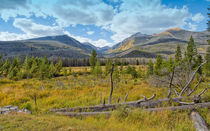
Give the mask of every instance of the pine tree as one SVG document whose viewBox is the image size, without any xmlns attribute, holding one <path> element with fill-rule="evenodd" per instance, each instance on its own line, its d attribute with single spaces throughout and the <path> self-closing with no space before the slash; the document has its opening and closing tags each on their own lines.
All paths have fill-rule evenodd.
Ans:
<svg viewBox="0 0 210 131">
<path fill-rule="evenodd" d="M 106 63 L 105 68 L 105 75 L 107 75 L 111 72 L 112 64 L 111 59 L 109 58 Z"/>
<path fill-rule="evenodd" d="M 178 44 L 176 49 L 175 60 L 176 64 L 180 64 L 181 60 L 182 62 L 182 57 L 181 48 L 179 44 Z"/>
<path fill-rule="evenodd" d="M 38 62 L 39 62 L 38 58 L 34 58 L 36 59 L 33 59 L 30 71 L 30 73 L 32 76 L 33 77 L 37 77 L 38 75 L 39 67 Z"/>
<path fill-rule="evenodd" d="M 137 58 L 136 61 L 136 65 L 139 65 L 139 62 Z"/>
<path fill-rule="evenodd" d="M 93 49 L 91 53 L 91 56 L 89 60 L 89 63 L 91 67 L 92 71 L 93 71 L 96 64 L 97 58 L 96 59 L 97 54 L 95 50 Z"/>
<path fill-rule="evenodd" d="M 162 68 L 163 62 L 162 56 L 159 54 L 157 57 L 154 67 L 154 74 L 157 75 L 161 75 L 161 73 L 160 73 Z"/>
<path fill-rule="evenodd" d="M 199 54 L 196 59 L 195 62 L 196 68 L 202 64 L 203 63 L 203 59 L 201 55 Z M 199 68 L 198 72 L 201 76 L 202 72 L 202 68 L 203 67 Z"/>
<path fill-rule="evenodd" d="M 66 78 L 67 75 L 67 71 L 66 67 L 64 68 L 63 69 L 63 73 Z"/>
<path fill-rule="evenodd" d="M 137 78 L 138 76 L 138 74 L 135 67 L 133 66 L 131 69 L 130 75 L 131 73 L 132 78 Z"/>
<path fill-rule="evenodd" d="M 2 67 L 3 74 L 7 75 L 9 72 L 11 64 L 10 63 L 9 59 L 7 58 L 5 63 Z"/>
<path fill-rule="evenodd" d="M 153 74 L 154 70 L 153 72 L 154 66 L 154 65 L 151 59 L 150 59 L 147 66 L 147 75 L 153 75 Z"/>
<path fill-rule="evenodd" d="M 67 74 L 71 75 L 72 74 L 72 70 L 70 65 L 69 68 L 68 72 L 70 72 Z"/>
<path fill-rule="evenodd" d="M 61 59 L 57 64 L 56 62 L 55 68 L 56 72 L 55 70 L 55 75 L 58 75 L 60 72 L 62 68 L 63 63 Z"/>
<path fill-rule="evenodd" d="M 192 63 L 194 59 L 197 54 L 197 49 L 194 43 L 194 40 L 192 36 L 191 36 L 187 46 L 187 51 L 185 55 L 186 59 L 189 64 L 193 64 Z"/>
<path fill-rule="evenodd" d="M 210 47 L 207 48 L 207 53 L 205 57 L 206 62 L 205 67 L 205 71 L 207 76 L 210 76 Z"/>
<path fill-rule="evenodd" d="M 168 73 L 171 73 L 174 69 L 174 65 L 175 67 L 174 62 L 174 61 L 172 57 L 171 56 L 167 62 L 167 67 Z"/>
<path fill-rule="evenodd" d="M 49 67 L 49 77 L 55 77 L 56 73 L 56 70 L 54 65 L 52 61 Z"/>
<path fill-rule="evenodd" d="M 101 76 L 102 72 L 102 68 L 101 67 L 100 62 L 101 61 L 97 60 L 94 70 L 94 74 L 97 76 Z"/>
<path fill-rule="evenodd" d="M 26 75 L 27 78 L 31 77 L 30 76 L 31 62 L 30 58 L 28 57 L 30 56 L 26 56 L 23 67 L 24 67 L 24 71 Z"/>
</svg>

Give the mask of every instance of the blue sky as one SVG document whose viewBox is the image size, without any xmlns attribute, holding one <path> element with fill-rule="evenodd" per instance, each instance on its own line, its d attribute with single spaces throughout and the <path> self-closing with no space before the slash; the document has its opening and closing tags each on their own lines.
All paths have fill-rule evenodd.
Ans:
<svg viewBox="0 0 210 131">
<path fill-rule="evenodd" d="M 210 4 L 210 0 L 0 0 L 0 41 L 29 39 L 30 38 L 55 35 L 61 35 L 66 34 L 82 42 L 89 42 L 99 47 L 110 46 L 119 42 L 135 33 L 140 32 L 146 34 L 158 33 L 170 28 L 180 28 L 193 31 L 204 31 L 207 27 L 206 23 L 208 18 L 207 15 L 207 8 Z"/>
</svg>

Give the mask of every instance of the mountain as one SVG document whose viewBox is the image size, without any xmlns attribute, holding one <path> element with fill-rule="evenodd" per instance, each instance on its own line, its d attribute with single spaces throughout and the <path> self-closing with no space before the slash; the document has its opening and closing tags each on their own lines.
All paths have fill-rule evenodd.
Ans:
<svg viewBox="0 0 210 131">
<path fill-rule="evenodd" d="M 81 43 L 73 38 L 66 35 L 59 35 L 57 36 L 49 36 L 36 38 L 32 39 L 15 41 L 0 41 L 0 53 L 7 57 L 12 57 L 17 55 L 22 56 L 28 55 L 31 56 L 37 56 L 42 57 L 40 56 L 57 57 L 63 57 L 78 58 L 82 58 L 89 57 L 92 50 L 96 48 L 96 47 L 90 44 L 85 44 Z"/>
<path fill-rule="evenodd" d="M 203 53 L 206 47 L 208 38 L 207 35 L 210 33 L 206 31 L 200 32 L 194 32 L 181 29 L 177 28 L 172 28 L 157 34 L 149 35 L 138 33 L 131 36 L 122 41 L 115 45 L 109 50 L 105 53 L 110 55 L 109 56 L 119 57 L 130 56 L 134 57 L 134 56 L 138 57 L 139 55 L 142 56 L 142 52 L 153 53 L 154 55 L 159 53 L 162 54 L 168 55 L 173 54 L 176 48 L 176 45 L 179 44 L 183 47 L 182 49 L 186 48 L 186 46 L 189 40 L 191 35 L 193 36 L 195 43 L 201 50 L 200 52 Z M 137 53 L 139 51 L 140 54 Z M 133 54 L 133 55 L 130 54 L 134 53 Z"/>
<path fill-rule="evenodd" d="M 30 39 L 25 40 L 11 41 L 0 41 L 0 53 L 7 57 L 22 56 L 28 55 L 31 56 L 37 56 L 41 57 L 41 56 L 69 58 L 86 58 L 90 56 L 92 50 L 95 49 L 99 57 L 140 57 L 153 58 L 157 56 L 157 54 L 162 54 L 166 56 L 174 54 L 177 44 L 180 44 L 182 51 L 184 51 L 189 40 L 191 35 L 192 35 L 198 48 L 198 53 L 205 53 L 206 47 L 207 49 L 207 44 L 206 40 L 208 39 L 209 32 L 205 31 L 201 32 L 194 32 L 181 29 L 177 28 L 172 28 L 160 33 L 151 35 L 143 34 L 139 32 L 130 36 L 121 42 L 111 47 L 107 46 L 100 48 L 95 46 L 88 42 L 82 43 L 75 39 L 67 35 L 49 36 Z"/>
</svg>

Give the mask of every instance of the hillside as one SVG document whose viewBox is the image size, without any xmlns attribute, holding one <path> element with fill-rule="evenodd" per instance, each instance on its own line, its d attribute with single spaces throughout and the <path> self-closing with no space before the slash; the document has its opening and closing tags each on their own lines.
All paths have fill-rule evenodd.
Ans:
<svg viewBox="0 0 210 131">
<path fill-rule="evenodd" d="M 59 36 L 51 36 L 36 38 L 27 40 L 15 41 L 0 41 L 0 51 L 4 56 L 9 57 L 15 56 L 17 55 L 22 56 L 26 55 L 33 56 L 43 56 L 54 57 L 52 56 L 59 57 L 65 57 L 78 58 L 82 58 L 89 57 L 90 53 L 93 50 L 91 49 L 96 49 L 96 47 L 92 45 L 88 45 L 81 43 L 73 38 L 70 37 L 66 35 L 61 35 Z"/>
<path fill-rule="evenodd" d="M 156 54 L 159 53 L 168 55 L 169 54 L 173 54 L 177 44 L 181 44 L 182 47 L 185 48 L 187 43 L 188 43 L 190 36 L 192 35 L 195 41 L 195 44 L 201 49 L 199 53 L 204 53 L 203 51 L 205 50 L 207 43 L 208 38 L 207 36 L 208 32 L 207 31 L 199 32 L 194 32 L 181 29 L 177 28 L 172 28 L 158 34 L 149 35 L 138 33 L 135 34 L 115 45 L 106 53 L 113 56 L 117 55 L 118 56 L 128 56 L 125 54 L 130 54 L 135 50 L 148 52 Z M 135 56 L 134 54 L 131 56 Z"/>
<path fill-rule="evenodd" d="M 207 46 L 207 37 L 208 31 L 200 32 L 194 32 L 183 30 L 184 29 L 172 28 L 174 29 L 169 29 L 165 31 L 158 34 L 149 35 L 140 33 L 140 32 L 133 35 L 127 38 L 126 39 L 110 48 L 108 46 L 100 48 L 95 46 L 90 43 L 86 42 L 82 43 L 75 39 L 67 35 L 49 36 L 25 40 L 13 41 L 0 41 L 0 53 L 6 57 L 21 56 L 29 55 L 30 56 L 41 56 L 69 58 L 84 58 L 89 57 L 92 50 L 95 49 L 99 57 L 142 57 L 151 58 L 155 57 L 159 53 L 164 55 L 168 55 L 173 54 L 177 44 L 181 44 L 182 49 L 184 50 L 189 39 L 191 35 L 194 37 L 195 43 L 198 47 L 198 51 L 201 53 L 205 53 L 205 50 Z"/>
</svg>

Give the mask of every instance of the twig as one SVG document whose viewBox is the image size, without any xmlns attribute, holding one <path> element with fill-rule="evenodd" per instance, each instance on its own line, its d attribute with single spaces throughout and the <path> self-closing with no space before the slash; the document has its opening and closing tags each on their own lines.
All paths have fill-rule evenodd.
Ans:
<svg viewBox="0 0 210 131">
<path fill-rule="evenodd" d="M 124 103 L 126 103 L 127 98 L 129 94 L 130 93 L 127 93 L 124 100 Z"/>
<path fill-rule="evenodd" d="M 198 96 L 200 97 L 207 89 L 206 87 Z"/>
<path fill-rule="evenodd" d="M 179 96 L 183 96 L 182 95 L 186 90 L 192 82 L 194 80 L 195 76 L 198 71 L 206 62 L 205 62 L 201 64 L 196 70 L 193 74 L 190 80 L 189 81 L 182 90 L 179 95 Z"/>
<path fill-rule="evenodd" d="M 157 95 L 155 94 L 149 98 L 146 98 L 144 95 L 144 99 L 143 99 L 136 101 L 136 104 L 140 104 L 142 102 L 148 101 L 152 99 Z"/>
<path fill-rule="evenodd" d="M 190 93 L 189 92 L 187 96 L 190 96 L 195 90 L 201 82 L 202 80 L 202 75 L 199 81 Z"/>
</svg>

